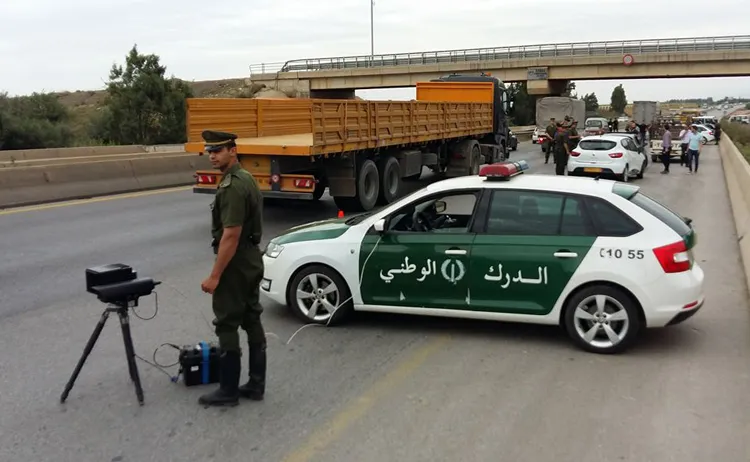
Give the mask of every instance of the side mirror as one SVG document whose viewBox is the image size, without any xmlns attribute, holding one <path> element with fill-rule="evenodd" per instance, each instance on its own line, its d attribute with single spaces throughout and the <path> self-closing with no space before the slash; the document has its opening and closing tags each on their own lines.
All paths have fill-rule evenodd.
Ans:
<svg viewBox="0 0 750 462">
<path fill-rule="evenodd" d="M 443 213 L 447 209 L 447 205 L 445 201 L 439 200 L 437 201 L 436 201 L 434 205 L 435 207 L 436 213 Z"/>
<path fill-rule="evenodd" d="M 373 227 L 377 233 L 383 233 L 385 229 L 385 220 L 386 219 L 382 218 L 381 219 L 374 223 Z"/>
<path fill-rule="evenodd" d="M 684 222 L 688 225 L 692 225 L 690 224 L 694 221 L 691 218 L 687 217 L 682 217 Z"/>
</svg>

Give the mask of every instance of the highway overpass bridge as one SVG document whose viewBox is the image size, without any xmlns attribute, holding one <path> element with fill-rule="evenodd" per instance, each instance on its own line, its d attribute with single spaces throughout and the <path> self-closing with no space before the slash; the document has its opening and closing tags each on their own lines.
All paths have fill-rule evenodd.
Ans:
<svg viewBox="0 0 750 462">
<path fill-rule="evenodd" d="M 750 36 L 725 36 L 719 37 L 657 39 L 627 41 L 585 42 L 472 49 L 293 60 L 283 63 L 250 65 L 251 80 L 282 91 L 292 92 L 301 97 L 352 98 L 356 89 L 373 88 L 396 88 L 414 86 L 416 82 L 428 80 L 453 73 L 489 73 L 506 82 L 527 81 L 530 95 L 560 94 L 570 80 L 587 80 L 750 76 Z"/>
</svg>

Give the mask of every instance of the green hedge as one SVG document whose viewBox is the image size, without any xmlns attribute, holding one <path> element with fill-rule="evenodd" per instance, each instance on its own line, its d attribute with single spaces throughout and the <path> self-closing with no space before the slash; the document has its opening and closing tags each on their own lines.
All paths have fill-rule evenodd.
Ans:
<svg viewBox="0 0 750 462">
<path fill-rule="evenodd" d="M 725 118 L 721 123 L 722 132 L 726 133 L 732 140 L 748 162 L 750 163 L 750 125 L 734 122 L 730 122 Z"/>
</svg>

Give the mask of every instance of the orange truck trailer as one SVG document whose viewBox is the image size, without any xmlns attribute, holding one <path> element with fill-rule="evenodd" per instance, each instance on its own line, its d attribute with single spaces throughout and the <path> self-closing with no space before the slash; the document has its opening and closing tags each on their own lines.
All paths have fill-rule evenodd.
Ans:
<svg viewBox="0 0 750 462">
<path fill-rule="evenodd" d="M 433 81 L 417 83 L 417 99 L 413 101 L 388 101 L 301 99 L 189 98 L 187 102 L 187 136 L 186 151 L 203 154 L 202 131 L 208 129 L 232 132 L 238 135 L 236 142 L 239 161 L 258 181 L 264 197 L 319 200 L 327 188 L 339 209 L 345 212 L 359 212 L 390 203 L 400 197 L 403 181 L 418 179 L 424 166 L 447 177 L 477 174 L 481 164 L 502 161 L 508 157 L 510 134 L 506 115 L 509 107 L 505 85 L 498 79 L 488 75 L 472 76 L 451 75 Z M 196 183 L 193 189 L 195 193 L 215 193 L 221 172 L 213 170 L 196 171 Z"/>
</svg>

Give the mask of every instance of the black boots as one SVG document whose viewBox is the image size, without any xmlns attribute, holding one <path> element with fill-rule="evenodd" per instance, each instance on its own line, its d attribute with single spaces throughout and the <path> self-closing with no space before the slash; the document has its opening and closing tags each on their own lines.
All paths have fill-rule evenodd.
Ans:
<svg viewBox="0 0 750 462">
<path fill-rule="evenodd" d="M 220 358 L 220 387 L 213 392 L 203 395 L 199 398 L 199 403 L 205 406 L 234 406 L 238 404 L 240 396 L 258 401 L 263 400 L 265 389 L 266 365 L 266 345 L 250 345 L 248 351 L 249 380 L 244 386 L 239 386 L 241 371 L 241 360 L 239 352 L 225 351 Z"/>
<path fill-rule="evenodd" d="M 250 344 L 248 350 L 248 358 L 249 380 L 246 384 L 239 387 L 239 394 L 243 397 L 258 401 L 262 400 L 264 396 L 266 372 L 266 344 L 258 344 L 254 345 Z"/>
<path fill-rule="evenodd" d="M 199 399 L 199 403 L 205 406 L 234 406 L 238 404 L 239 394 L 238 388 L 241 372 L 241 361 L 239 352 L 225 351 L 220 358 L 220 387 L 213 392 L 203 395 Z"/>
</svg>

